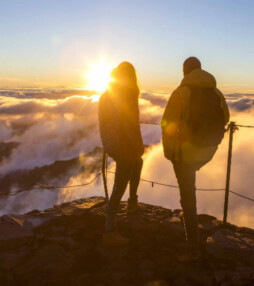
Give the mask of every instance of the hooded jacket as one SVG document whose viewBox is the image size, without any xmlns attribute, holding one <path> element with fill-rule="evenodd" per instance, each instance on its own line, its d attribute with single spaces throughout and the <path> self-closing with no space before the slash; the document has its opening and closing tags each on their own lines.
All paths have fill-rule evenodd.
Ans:
<svg viewBox="0 0 254 286">
<path fill-rule="evenodd" d="M 106 91 L 101 97 L 99 101 L 99 111 L 98 109 L 100 134 L 104 150 L 110 156 L 115 160 L 133 161 L 139 158 L 143 155 L 144 151 L 143 141 L 142 140 L 139 122 L 139 118 L 138 97 L 130 93 L 126 92 L 119 93 L 115 92 Z"/>
<path fill-rule="evenodd" d="M 172 94 L 167 105 L 161 122 L 163 142 L 164 152 L 165 157 L 173 162 L 179 162 L 179 161 L 191 163 L 200 162 L 207 162 L 211 160 L 217 150 L 218 146 L 201 147 L 193 145 L 193 144 L 187 141 L 180 141 L 178 138 L 179 130 L 187 129 L 187 123 L 189 116 L 191 97 L 191 90 L 187 85 L 208 88 L 213 88 L 220 97 L 221 101 L 221 106 L 224 111 L 224 121 L 225 126 L 229 120 L 229 111 L 223 95 L 216 87 L 216 80 L 211 74 L 201 69 L 195 69 L 184 77 L 180 85 Z"/>
</svg>

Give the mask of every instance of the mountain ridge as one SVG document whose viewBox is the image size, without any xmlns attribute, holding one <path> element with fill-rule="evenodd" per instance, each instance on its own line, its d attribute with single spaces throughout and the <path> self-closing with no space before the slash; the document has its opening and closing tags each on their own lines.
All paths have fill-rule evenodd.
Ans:
<svg viewBox="0 0 254 286">
<path fill-rule="evenodd" d="M 51 164 L 40 167 L 36 167 L 30 170 L 17 170 L 0 177 L 0 188 L 2 193 L 9 193 L 12 185 L 18 186 L 21 189 L 25 188 L 29 188 L 39 183 L 45 184 L 52 179 L 57 179 L 61 178 L 61 181 L 63 181 L 63 177 L 67 183 L 71 176 L 80 174 L 86 171 L 93 173 L 99 169 L 100 169 L 102 154 L 102 149 L 99 147 L 95 147 L 92 151 L 84 155 L 67 160 L 58 160 Z M 84 165 L 85 161 L 91 158 L 99 157 L 92 165 Z M 68 177 L 68 172 L 70 174 Z"/>
</svg>

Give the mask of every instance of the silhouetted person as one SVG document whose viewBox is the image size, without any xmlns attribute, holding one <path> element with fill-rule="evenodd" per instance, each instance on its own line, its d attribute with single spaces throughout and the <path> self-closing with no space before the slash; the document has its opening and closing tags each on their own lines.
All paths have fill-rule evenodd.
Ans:
<svg viewBox="0 0 254 286">
<path fill-rule="evenodd" d="M 196 171 L 212 159 L 220 143 L 223 138 L 226 124 L 229 120 L 229 111 L 223 95 L 216 87 L 216 80 L 211 74 L 201 69 L 201 63 L 196 57 L 189 57 L 183 64 L 183 71 L 184 77 L 180 85 L 172 94 L 167 105 L 161 122 L 164 152 L 165 157 L 172 162 L 180 190 L 181 202 L 183 213 L 183 219 L 185 228 L 186 238 L 190 245 L 190 249 L 197 249 L 198 253 L 199 238 L 196 205 L 196 192 L 195 181 Z"/>
<path fill-rule="evenodd" d="M 129 182 L 130 184 L 130 193 L 127 211 L 132 212 L 138 209 L 137 193 L 143 162 L 141 157 L 144 152 L 143 143 L 140 130 L 139 119 L 139 114 L 138 99 L 140 91 L 137 82 L 136 72 L 132 64 L 127 62 L 123 62 L 112 71 L 111 76 L 112 79 L 107 90 L 101 97 L 99 103 L 99 120 L 100 134 L 103 146 L 105 152 L 116 161 L 116 168 L 115 179 L 112 193 L 107 206 L 105 232 L 103 238 L 104 244 L 120 245 L 124 245 L 128 243 L 128 239 L 118 234 L 115 230 L 116 217 L 120 202 Z"/>
</svg>

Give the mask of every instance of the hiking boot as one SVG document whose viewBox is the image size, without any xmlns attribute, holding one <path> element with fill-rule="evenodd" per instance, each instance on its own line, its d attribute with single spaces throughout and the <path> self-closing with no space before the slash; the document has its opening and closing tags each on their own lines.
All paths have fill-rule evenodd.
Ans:
<svg viewBox="0 0 254 286">
<path fill-rule="evenodd" d="M 109 246 L 125 246 L 129 244 L 129 239 L 116 232 L 107 232 L 103 234 L 103 244 Z"/>
<path fill-rule="evenodd" d="M 139 207 L 137 199 L 133 200 L 128 199 L 127 211 L 128 213 L 132 213 L 136 212 L 139 208 Z"/>
</svg>

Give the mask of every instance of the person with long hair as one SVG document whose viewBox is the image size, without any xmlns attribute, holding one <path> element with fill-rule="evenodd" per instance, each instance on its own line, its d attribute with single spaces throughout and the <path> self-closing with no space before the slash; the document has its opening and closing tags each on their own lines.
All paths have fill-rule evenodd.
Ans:
<svg viewBox="0 0 254 286">
<path fill-rule="evenodd" d="M 127 212 L 135 212 L 138 208 L 138 199 L 137 192 L 143 163 L 142 156 L 144 152 L 144 148 L 140 129 L 138 100 L 140 92 L 137 82 L 137 77 L 135 69 L 129 62 L 123 62 L 111 71 L 111 80 L 108 88 L 102 95 L 99 102 L 99 110 L 98 108 L 100 134 L 103 147 L 105 152 L 116 161 L 116 169 L 113 189 L 106 210 L 106 218 L 105 231 L 103 237 L 104 244 L 111 245 L 126 245 L 130 241 L 125 237 L 116 232 L 115 227 L 117 214 L 120 204 L 121 199 L 129 182 L 130 192 L 127 208 Z"/>
</svg>

